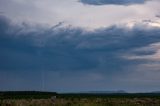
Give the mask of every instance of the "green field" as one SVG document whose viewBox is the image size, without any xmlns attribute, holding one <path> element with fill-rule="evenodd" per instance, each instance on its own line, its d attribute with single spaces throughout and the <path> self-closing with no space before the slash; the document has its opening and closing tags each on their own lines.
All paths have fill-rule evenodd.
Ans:
<svg viewBox="0 0 160 106">
<path fill-rule="evenodd" d="M 58 94 L 54 92 L 0 92 L 0 106 L 160 106 L 160 94 L 158 93 L 140 93 L 130 94 L 126 93 L 122 94 L 91 94 L 87 93 L 67 94 Z M 50 98 L 54 96 L 56 96 L 56 98 L 54 101 Z"/>
</svg>

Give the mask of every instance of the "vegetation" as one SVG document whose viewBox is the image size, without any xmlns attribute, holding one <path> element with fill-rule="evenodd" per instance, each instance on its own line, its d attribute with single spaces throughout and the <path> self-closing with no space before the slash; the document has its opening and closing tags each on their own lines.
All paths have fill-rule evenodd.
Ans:
<svg viewBox="0 0 160 106">
<path fill-rule="evenodd" d="M 58 94 L 54 92 L 0 92 L 0 106 L 160 106 L 160 94 L 158 93 L 145 93 L 129 94 L 125 93 L 119 94 L 85 94 L 87 93 L 81 94 Z M 56 99 L 54 100 L 53 101 L 53 97 L 56 96 Z"/>
<path fill-rule="evenodd" d="M 10 92 L 0 92 L 0 98 L 1 100 L 6 99 L 45 99 L 49 98 L 54 95 L 58 95 L 57 94 L 56 92 L 44 92 L 30 91 L 12 91 Z"/>
</svg>

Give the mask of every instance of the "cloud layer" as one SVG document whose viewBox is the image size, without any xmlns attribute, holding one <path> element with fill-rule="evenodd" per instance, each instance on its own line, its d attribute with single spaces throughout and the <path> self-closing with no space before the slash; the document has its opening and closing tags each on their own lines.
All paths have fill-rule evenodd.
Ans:
<svg viewBox="0 0 160 106">
<path fill-rule="evenodd" d="M 45 90 L 49 90 L 53 89 L 61 91 L 73 90 L 90 90 L 91 88 L 100 89 L 114 89 L 118 88 L 130 90 L 132 91 L 132 87 L 126 87 L 130 84 L 136 85 L 136 84 L 140 85 L 139 90 L 143 90 L 147 87 L 151 87 L 148 89 L 153 89 L 158 83 L 157 79 L 151 79 L 155 76 L 159 75 L 159 73 L 152 71 L 150 67 L 160 64 L 156 61 L 158 60 L 154 60 L 157 55 L 159 47 L 160 37 L 160 31 L 159 27 L 150 26 L 153 24 L 143 24 L 149 26 L 145 28 L 142 24 L 136 24 L 132 27 L 124 26 L 117 26 L 115 25 L 101 29 L 99 29 L 92 31 L 87 31 L 83 29 L 69 26 L 65 27 L 60 23 L 50 28 L 42 26 L 31 26 L 25 23 L 21 24 L 22 25 L 11 23 L 13 22 L 1 15 L 0 20 L 0 72 L 2 76 L 0 77 L 1 89 L 6 89 L 11 88 L 15 90 L 20 89 L 37 89 L 42 86 L 40 81 L 45 82 Z M 131 59 L 133 54 L 139 57 L 135 59 Z M 148 72 L 153 76 L 148 79 L 147 80 Z M 37 81 L 33 82 L 28 80 L 27 76 L 31 79 Z M 28 87 L 24 86 L 22 82 L 28 83 Z M 148 66 L 148 62 L 153 62 L 152 66 Z M 28 75 L 25 77 L 17 77 L 15 80 L 14 77 L 19 76 L 23 76 Z M 140 76 L 143 72 L 147 76 Z M 15 85 L 10 85 L 9 82 L 11 82 Z M 6 73 L 9 73 L 10 77 L 5 77 L 9 74 Z M 138 80 L 140 81 L 135 80 L 136 75 Z M 35 82 L 38 85 L 33 86 Z M 73 87 L 70 85 L 75 85 L 77 86 Z M 50 84 L 54 82 L 54 85 Z M 151 82 L 149 83 L 143 83 L 145 82 Z M 147 57 L 149 54 L 150 58 Z M 154 57 L 153 59 L 150 57 Z M 158 66 L 155 70 L 157 70 Z M 28 74 L 24 73 L 28 72 Z M 36 78 L 33 76 L 37 76 Z"/>
<path fill-rule="evenodd" d="M 138 4 L 142 4 L 146 1 L 148 0 L 81 0 L 79 1 L 85 4 L 94 5 L 110 5 L 108 4 L 117 5 L 125 5 Z"/>
<path fill-rule="evenodd" d="M 160 6 L 160 0 L 44 0 L 0 0 L 0 77 L 0 90 L 31 90 L 68 91 L 85 91 L 122 89 L 134 92 L 139 91 L 155 90 L 160 88 L 159 82 L 160 71 L 159 73 L 160 65 L 160 20 L 159 16 Z"/>
</svg>

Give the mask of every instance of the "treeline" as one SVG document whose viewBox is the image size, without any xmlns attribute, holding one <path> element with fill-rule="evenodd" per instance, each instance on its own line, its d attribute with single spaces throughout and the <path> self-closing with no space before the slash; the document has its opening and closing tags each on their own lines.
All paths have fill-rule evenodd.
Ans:
<svg viewBox="0 0 160 106">
<path fill-rule="evenodd" d="M 73 98 L 159 98 L 160 100 L 160 93 L 63 93 L 49 92 L 33 91 L 11 91 L 7 92 L 0 92 L 0 99 L 47 99 L 52 97 L 55 96 L 58 98 L 64 98 L 68 99 Z"/>
<path fill-rule="evenodd" d="M 55 96 L 58 94 L 55 92 L 48 92 L 34 91 L 7 91 L 5 92 L 0 92 L 0 99 L 45 99 L 53 97 L 51 96 Z"/>
</svg>

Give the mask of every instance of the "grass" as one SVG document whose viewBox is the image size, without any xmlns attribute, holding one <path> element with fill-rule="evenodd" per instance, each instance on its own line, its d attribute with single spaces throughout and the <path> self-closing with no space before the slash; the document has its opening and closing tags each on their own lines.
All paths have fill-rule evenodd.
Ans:
<svg viewBox="0 0 160 106">
<path fill-rule="evenodd" d="M 82 99 L 74 98 L 70 99 L 58 98 L 54 103 L 50 100 L 52 99 L 18 99 L 20 100 L 16 99 L 11 99 L 3 100 L 0 102 L 1 106 L 160 106 L 160 100 L 158 99 L 143 98 L 139 99 L 140 98 L 131 99 L 123 98 L 125 99 L 115 98 L 93 98 L 95 99 L 81 98 Z"/>
<path fill-rule="evenodd" d="M 160 94 L 61 94 L 53 93 L 47 92 L 49 93 L 43 92 L 17 92 L 19 93 L 13 92 L 8 93 L 4 92 L 2 93 L 0 93 L 0 106 L 160 106 Z M 55 101 L 54 101 L 50 98 L 53 96 L 56 95 L 57 97 Z"/>
</svg>

